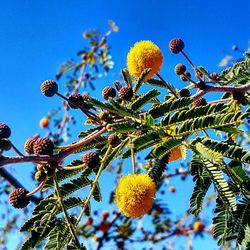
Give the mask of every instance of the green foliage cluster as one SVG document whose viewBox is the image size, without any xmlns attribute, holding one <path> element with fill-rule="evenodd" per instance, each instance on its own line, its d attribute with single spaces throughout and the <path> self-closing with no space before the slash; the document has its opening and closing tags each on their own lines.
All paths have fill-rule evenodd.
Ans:
<svg viewBox="0 0 250 250">
<path fill-rule="evenodd" d="M 53 175 L 46 182 L 43 189 L 47 194 L 35 208 L 30 219 L 26 221 L 21 228 L 21 232 L 27 232 L 28 236 L 20 249 L 27 249 L 38 248 L 41 244 L 45 244 L 45 249 L 87 249 L 79 240 L 78 235 L 87 238 L 92 237 L 99 228 L 91 228 L 86 225 L 82 226 L 82 216 L 92 216 L 91 203 L 91 196 L 96 202 L 101 202 L 103 189 L 98 183 L 98 179 L 102 171 L 107 171 L 114 159 L 119 159 L 117 170 L 118 176 L 122 171 L 122 162 L 126 159 L 131 157 L 133 162 L 137 153 L 142 152 L 147 152 L 143 166 L 158 185 L 159 190 L 164 181 L 163 174 L 174 149 L 181 148 L 182 152 L 188 150 L 192 155 L 188 170 L 192 177 L 195 184 L 190 200 L 189 214 L 199 215 L 203 208 L 205 197 L 211 185 L 215 188 L 216 203 L 215 214 L 213 219 L 214 229 L 214 237 L 218 239 L 218 244 L 222 245 L 234 239 L 237 249 L 250 249 L 250 179 L 249 175 L 250 153 L 243 145 L 242 141 L 247 128 L 250 111 L 248 106 L 249 100 L 250 59 L 246 57 L 241 61 L 222 71 L 218 76 L 216 83 L 211 82 L 210 74 L 202 67 L 194 68 L 194 72 L 202 74 L 196 82 L 192 79 L 187 88 L 197 90 L 204 95 L 210 92 L 220 92 L 228 94 L 209 102 L 203 106 L 195 106 L 196 93 L 189 97 L 180 97 L 180 90 L 174 89 L 177 94 L 178 98 L 168 93 L 162 80 L 152 79 L 143 81 L 150 69 L 146 69 L 138 79 L 133 78 L 126 69 L 122 71 L 123 83 L 115 82 L 114 87 L 118 93 L 123 84 L 133 88 L 134 95 L 131 101 L 124 101 L 118 97 L 105 101 L 89 96 L 88 105 L 92 108 L 85 123 L 93 127 L 79 134 L 79 140 L 71 145 L 60 147 L 61 140 L 59 134 L 54 139 L 57 143 L 57 154 L 53 159 L 74 147 L 70 154 L 77 154 L 71 164 L 67 166 L 57 166 Z M 96 34 L 85 33 L 85 37 L 89 38 L 92 50 L 88 51 L 84 50 L 78 53 L 83 60 L 77 64 L 72 60 L 61 67 L 56 79 L 59 79 L 70 70 L 73 70 L 72 76 L 66 84 L 70 93 L 78 92 L 81 84 L 92 86 L 92 81 L 98 76 L 86 76 L 86 67 L 94 68 L 98 73 L 96 62 L 99 58 L 105 72 L 113 66 L 108 55 L 107 34 L 103 39 L 98 40 Z M 151 213 L 154 219 L 155 230 L 150 237 L 146 232 L 145 241 L 160 242 L 174 235 L 186 235 L 187 231 L 182 231 L 166 216 L 168 212 L 160 201 L 156 201 Z M 115 227 L 114 234 L 105 231 L 99 242 L 99 248 L 103 246 L 106 240 L 111 238 L 116 242 L 119 249 L 126 249 L 122 244 L 131 243 L 130 238 L 134 231 L 132 220 L 116 212 L 108 227 Z M 87 167 L 82 160 L 77 159 L 78 154 L 89 150 L 97 152 L 101 160 L 101 165 L 94 168 Z M 115 133 L 119 138 L 120 143 L 116 147 L 109 146 L 108 137 Z M 78 147 L 76 146 L 96 133 L 101 134 L 87 143 Z M 89 188 L 90 192 L 87 197 L 80 196 L 78 191 Z M 5 165 L 6 157 L 3 149 L 0 161 L 0 166 Z M 242 94 L 245 101 L 242 106 L 242 100 L 233 96 L 236 92 Z M 165 215 L 164 226 L 159 221 L 159 215 L 157 211 Z M 142 85 L 149 85 L 149 90 L 145 92 L 141 91 Z M 78 216 L 71 212 L 73 208 L 80 208 Z M 110 203 L 113 203 L 113 190 L 111 190 Z M 117 28 L 111 22 L 111 31 Z M 33 162 L 42 161 L 38 156 Z M 64 101 L 65 109 L 68 113 L 68 106 Z M 162 93 L 167 94 L 162 101 Z M 50 157 L 47 162 L 53 164 Z M 62 125 L 63 119 L 57 122 Z"/>
</svg>

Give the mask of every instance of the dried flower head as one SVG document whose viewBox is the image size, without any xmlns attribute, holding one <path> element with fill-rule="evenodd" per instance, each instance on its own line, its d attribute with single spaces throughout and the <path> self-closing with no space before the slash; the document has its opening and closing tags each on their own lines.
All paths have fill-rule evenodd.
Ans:
<svg viewBox="0 0 250 250">
<path fill-rule="evenodd" d="M 172 39 L 169 43 L 169 48 L 172 53 L 177 54 L 184 49 L 185 45 L 182 39 L 178 38 L 176 38 Z"/>
<path fill-rule="evenodd" d="M 154 201 L 156 190 L 156 186 L 152 179 L 146 174 L 137 174 L 133 175 L 123 176 L 120 180 L 116 189 L 115 196 L 115 202 L 119 209 L 125 216 L 130 217 L 140 217 L 147 213 L 152 207 Z"/>
<path fill-rule="evenodd" d="M 139 77 L 144 70 L 148 68 L 152 69 L 150 71 L 145 78 L 145 81 L 151 78 L 152 76 L 160 71 L 163 61 L 163 56 L 161 51 L 158 46 L 156 46 L 153 42 L 149 41 L 142 41 L 135 43 L 133 47 L 130 50 L 127 56 L 127 67 L 129 71 L 129 73 L 135 77 Z"/>
</svg>

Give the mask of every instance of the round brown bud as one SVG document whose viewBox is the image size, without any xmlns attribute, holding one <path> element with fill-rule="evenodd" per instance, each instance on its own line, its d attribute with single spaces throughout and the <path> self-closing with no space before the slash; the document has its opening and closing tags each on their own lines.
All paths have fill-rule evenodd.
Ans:
<svg viewBox="0 0 250 250">
<path fill-rule="evenodd" d="M 181 80 L 184 81 L 188 81 L 189 78 L 191 78 L 191 76 L 190 72 L 187 71 L 183 73 L 180 77 Z"/>
<path fill-rule="evenodd" d="M 184 43 L 180 38 L 176 38 L 172 39 L 169 43 L 169 48 L 172 53 L 177 54 L 184 49 L 185 44 Z"/>
<path fill-rule="evenodd" d="M 183 74 L 186 70 L 186 66 L 183 64 L 178 64 L 174 67 L 176 68 L 174 69 L 176 74 L 179 75 Z"/>
<path fill-rule="evenodd" d="M 58 89 L 58 85 L 57 84 L 54 80 L 47 80 L 43 82 L 41 86 L 41 90 L 42 94 L 43 94 L 48 97 L 52 97 L 53 96 L 57 93 Z"/>
<path fill-rule="evenodd" d="M 113 87 L 109 86 L 105 87 L 102 91 L 102 95 L 105 100 L 108 100 L 110 98 L 114 98 L 116 95 L 116 91 Z"/>
<path fill-rule="evenodd" d="M 45 137 L 40 137 L 42 138 L 39 138 L 34 142 L 33 149 L 35 155 L 51 155 L 53 154 L 54 144 L 49 138 Z"/>
<path fill-rule="evenodd" d="M 6 151 L 10 150 L 12 147 L 12 146 L 11 142 L 7 139 L 3 138 L 4 139 L 0 139 L 0 149 Z"/>
<path fill-rule="evenodd" d="M 31 138 L 27 138 L 29 139 L 25 142 L 24 149 L 27 154 L 34 154 L 33 148 L 35 141 L 39 138 L 35 137 L 29 137 Z"/>
<path fill-rule="evenodd" d="M 190 97 L 190 91 L 188 89 L 184 88 L 185 89 L 181 89 L 180 92 L 180 96 L 183 97 Z"/>
<path fill-rule="evenodd" d="M 77 93 L 74 93 L 70 95 L 68 99 L 68 102 L 69 106 L 73 109 L 77 109 L 83 105 L 83 96 Z"/>
<path fill-rule="evenodd" d="M 132 99 L 133 95 L 133 89 L 130 87 L 124 86 L 126 87 L 122 87 L 119 91 L 119 98 L 122 100 L 126 101 L 130 101 Z"/>
<path fill-rule="evenodd" d="M 3 138 L 9 138 L 11 134 L 11 130 L 8 125 L 4 123 L 0 123 L 0 139 Z"/>
<path fill-rule="evenodd" d="M 100 160 L 100 159 L 97 153 L 93 152 L 90 152 L 88 153 L 84 155 L 83 155 L 82 159 L 84 164 L 85 163 L 87 166 L 87 167 L 91 168 L 95 168 L 95 167 L 99 166 Z"/>
<path fill-rule="evenodd" d="M 115 147 L 119 145 L 120 144 L 120 140 L 118 136 L 116 134 L 112 134 L 108 136 L 108 144 L 112 146 L 113 147 Z"/>
<path fill-rule="evenodd" d="M 30 198 L 26 196 L 28 192 L 28 191 L 22 188 L 18 188 L 14 190 L 13 190 L 11 194 L 10 193 L 9 201 L 12 206 L 16 208 L 22 208 L 26 207 L 29 203 L 30 202 Z"/>
<path fill-rule="evenodd" d="M 197 100 L 193 102 L 193 106 L 196 107 L 205 106 L 207 103 L 206 99 L 202 98 L 201 98 L 197 99 Z"/>
</svg>

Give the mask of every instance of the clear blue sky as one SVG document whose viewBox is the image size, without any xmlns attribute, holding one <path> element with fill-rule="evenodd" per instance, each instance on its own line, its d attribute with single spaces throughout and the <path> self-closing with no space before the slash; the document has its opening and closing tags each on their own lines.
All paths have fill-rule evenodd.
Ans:
<svg viewBox="0 0 250 250">
<path fill-rule="evenodd" d="M 100 83 L 99 91 L 106 85 L 112 83 L 121 69 L 125 67 L 127 51 L 136 41 L 148 39 L 156 43 L 164 53 L 164 63 L 162 71 L 162 75 L 177 86 L 181 83 L 173 72 L 174 65 L 184 61 L 180 56 L 171 54 L 168 49 L 168 41 L 174 37 L 181 37 L 185 41 L 186 47 L 185 51 L 190 55 L 196 65 L 203 65 L 212 71 L 218 71 L 218 63 L 223 56 L 225 50 L 230 51 L 233 44 L 237 44 L 241 48 L 246 49 L 250 36 L 250 24 L 249 20 L 250 6 L 249 1 L 245 0 L 239 1 L 183 1 L 152 0 L 138 1 L 130 0 L 122 1 L 112 0 L 100 1 L 71 0 L 73 1 L 59 0 L 51 1 L 45 0 L 27 1 L 12 0 L 14 1 L 2 1 L 0 9 L 0 93 L 0 121 L 9 124 L 13 132 L 11 137 L 18 147 L 22 148 L 25 141 L 28 137 L 36 133 L 44 134 L 37 123 L 47 112 L 60 104 L 60 100 L 56 98 L 46 99 L 40 92 L 40 84 L 43 80 L 54 77 L 59 64 L 73 56 L 83 46 L 82 32 L 89 28 L 96 28 L 104 32 L 108 29 L 107 22 L 110 18 L 115 21 L 121 30 L 113 35 L 108 39 L 112 47 L 112 53 L 115 66 L 106 82 Z M 185 187 L 180 193 L 185 196 Z M 20 179 L 27 179 L 24 175 Z M 94 95 L 100 95 L 97 91 Z"/>
</svg>

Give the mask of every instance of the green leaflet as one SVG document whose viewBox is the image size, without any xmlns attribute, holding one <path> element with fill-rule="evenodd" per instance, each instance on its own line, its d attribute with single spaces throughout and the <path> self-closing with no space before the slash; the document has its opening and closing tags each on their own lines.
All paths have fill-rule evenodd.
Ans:
<svg viewBox="0 0 250 250">
<path fill-rule="evenodd" d="M 140 126 L 142 125 L 138 123 L 126 122 L 116 122 L 118 123 L 109 124 L 110 128 L 113 132 L 120 133 L 135 132 L 133 131 L 138 130 L 142 128 L 149 128 L 145 126 L 144 127 Z"/>
<path fill-rule="evenodd" d="M 163 134 L 159 131 L 151 131 L 133 140 L 134 152 L 136 153 L 157 143 L 161 140 L 161 134 Z M 122 159 L 126 159 L 126 158 L 130 157 L 131 153 L 131 150 L 127 150 L 122 156 Z"/>
<path fill-rule="evenodd" d="M 128 70 L 126 68 L 121 71 L 122 75 L 122 76 L 124 80 L 130 88 L 132 84 L 132 82 L 131 75 L 130 75 Z"/>
<path fill-rule="evenodd" d="M 165 88 L 165 85 L 164 84 L 161 80 L 153 79 L 154 78 L 150 79 L 146 82 L 145 83 L 152 86 Z"/>
<path fill-rule="evenodd" d="M 214 114 L 220 113 L 220 114 L 225 112 L 228 108 L 228 106 L 222 103 L 217 103 L 219 104 L 207 104 L 206 106 L 198 107 L 193 107 L 188 110 L 184 110 L 178 111 L 174 113 L 169 113 L 165 116 L 161 122 L 162 126 L 171 125 L 182 124 L 187 121 L 193 121 L 195 118 L 208 116 Z"/>
<path fill-rule="evenodd" d="M 200 154 L 211 162 L 217 164 L 221 163 L 222 162 L 222 158 L 223 158 L 222 154 L 218 153 L 219 152 L 215 152 L 212 150 L 203 145 L 203 144 L 199 142 L 195 144 L 196 149 Z"/>
<path fill-rule="evenodd" d="M 236 204 L 236 200 L 234 195 L 230 189 L 228 184 L 224 178 L 221 170 L 220 170 L 218 165 L 214 164 L 212 164 L 209 160 L 203 159 L 202 160 L 203 164 L 209 174 L 209 175 L 217 190 L 220 196 L 221 197 L 222 197 L 224 202 L 230 207 L 232 211 L 235 211 L 237 207 Z"/>
<path fill-rule="evenodd" d="M 99 184 L 98 182 L 94 190 L 93 194 L 93 198 L 98 202 L 100 202 L 102 200 L 101 191 Z"/>
<path fill-rule="evenodd" d="M 237 161 L 243 162 L 250 163 L 250 152 L 247 150 L 245 150 L 241 147 L 237 145 L 232 145 L 225 142 L 222 142 L 206 138 L 200 141 L 202 144 L 215 152 L 217 152 L 221 154 L 225 157 L 230 158 Z"/>
<path fill-rule="evenodd" d="M 190 212 L 196 216 L 198 216 L 200 212 L 202 209 L 202 204 L 206 194 L 212 182 L 208 174 L 205 170 L 200 160 L 194 156 L 192 160 L 191 159 L 190 170 L 192 177 L 193 175 L 193 179 L 195 182 L 195 186 L 193 190 L 192 195 L 190 198 Z"/>
<path fill-rule="evenodd" d="M 152 100 L 160 94 L 160 92 L 158 90 L 154 89 L 152 90 L 151 90 L 146 93 L 141 95 L 137 98 L 131 103 L 130 103 L 129 107 L 130 109 L 136 111 L 134 110 L 138 110 L 146 104 Z"/>
<path fill-rule="evenodd" d="M 160 117 L 169 112 L 179 111 L 186 108 L 191 104 L 193 100 L 190 98 L 183 98 L 169 102 L 165 102 L 161 104 L 158 104 L 149 109 L 148 113 L 152 115 L 153 118 L 157 118 Z"/>
<path fill-rule="evenodd" d="M 247 60 L 241 61 L 226 69 L 222 71 L 219 77 L 223 80 L 226 81 L 222 84 L 226 85 L 230 83 L 237 83 L 238 80 L 239 83 L 239 79 L 237 80 L 238 76 L 241 75 L 240 78 L 244 77 L 248 78 L 249 80 L 249 72 L 246 72 L 249 70 L 250 66 L 250 59 L 245 59 Z M 246 73 L 246 75 L 244 76 L 244 73 Z"/>
<path fill-rule="evenodd" d="M 247 249 L 245 250 L 250 250 L 250 226 L 247 226 L 245 229 L 245 237 L 242 242 L 243 246 Z"/>
<path fill-rule="evenodd" d="M 218 114 L 217 114 L 205 116 L 206 117 L 199 117 L 189 121 L 187 121 L 179 127 L 177 129 L 176 135 L 182 136 L 195 133 L 196 132 L 201 130 L 212 129 L 219 129 L 223 127 L 231 125 L 235 125 L 235 123 L 237 123 L 241 122 L 241 112 L 236 113 Z"/>
<path fill-rule="evenodd" d="M 92 149 L 96 149 L 94 148 L 98 149 L 101 148 L 107 144 L 107 138 L 103 136 L 101 136 L 97 138 L 91 141 L 91 142 L 80 148 L 74 152 L 75 154 L 86 151 Z"/>
<path fill-rule="evenodd" d="M 228 209 L 225 209 L 222 202 L 218 197 L 216 200 L 216 207 L 215 212 L 216 214 L 213 219 L 213 223 L 215 227 L 214 230 L 214 237 L 219 238 L 218 242 L 217 243 L 218 245 L 222 245 L 226 241 L 228 226 L 229 213 Z"/>
<path fill-rule="evenodd" d="M 176 148 L 182 145 L 182 140 L 174 139 L 175 138 L 171 138 L 164 142 L 160 145 L 155 147 L 155 149 L 153 149 L 152 154 L 156 159 L 161 159 L 163 158 L 175 148 Z"/>
</svg>

